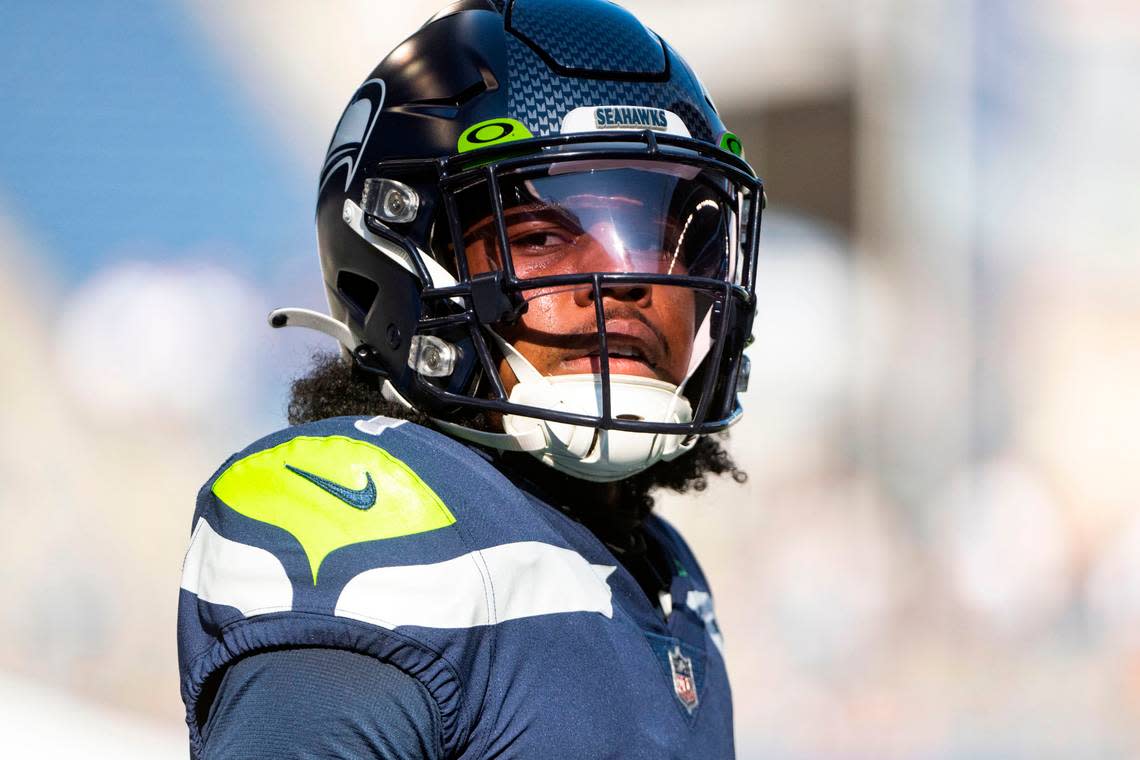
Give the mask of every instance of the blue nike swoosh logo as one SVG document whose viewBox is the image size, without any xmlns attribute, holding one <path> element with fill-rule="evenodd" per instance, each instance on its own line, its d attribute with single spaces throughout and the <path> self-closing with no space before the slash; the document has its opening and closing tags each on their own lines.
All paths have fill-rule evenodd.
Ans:
<svg viewBox="0 0 1140 760">
<path fill-rule="evenodd" d="M 362 510 L 367 510 L 373 507 L 376 502 L 377 493 L 375 485 L 370 473 L 366 473 L 366 486 L 360 489 L 352 489 L 304 470 L 285 464 L 288 470 L 312 483 L 352 507 Z"/>
</svg>

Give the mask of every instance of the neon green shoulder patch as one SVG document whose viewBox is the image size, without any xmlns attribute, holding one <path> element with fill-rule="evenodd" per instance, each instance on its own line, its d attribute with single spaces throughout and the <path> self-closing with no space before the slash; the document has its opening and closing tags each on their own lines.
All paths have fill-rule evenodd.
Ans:
<svg viewBox="0 0 1140 760">
<path fill-rule="evenodd" d="M 213 484 L 213 493 L 230 507 L 246 517 L 282 528 L 299 541 L 310 563 L 314 586 L 323 560 L 333 551 L 356 543 L 405 536 L 443 528 L 455 523 L 455 517 L 426 483 L 404 463 L 377 446 L 344 436 L 315 437 L 301 436 L 233 463 Z"/>
</svg>

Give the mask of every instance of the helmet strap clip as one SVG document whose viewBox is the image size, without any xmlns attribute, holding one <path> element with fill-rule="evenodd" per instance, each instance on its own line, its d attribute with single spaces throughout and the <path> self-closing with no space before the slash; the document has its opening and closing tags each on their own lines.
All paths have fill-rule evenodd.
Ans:
<svg viewBox="0 0 1140 760">
<path fill-rule="evenodd" d="M 352 352 L 354 363 L 361 371 L 374 377 L 378 383 L 387 379 L 390 375 L 383 365 L 379 353 L 370 344 L 360 343 Z"/>
<path fill-rule="evenodd" d="M 521 315 L 526 312 L 528 304 L 519 293 L 507 293 L 504 287 L 502 270 L 475 275 L 470 281 L 471 296 L 475 312 L 479 320 L 485 324 L 505 323 L 509 325 L 516 323 Z"/>
</svg>

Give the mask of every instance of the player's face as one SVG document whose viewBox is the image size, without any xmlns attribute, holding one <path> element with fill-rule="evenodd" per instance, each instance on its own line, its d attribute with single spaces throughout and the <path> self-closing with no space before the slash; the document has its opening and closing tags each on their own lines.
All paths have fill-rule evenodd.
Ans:
<svg viewBox="0 0 1140 760">
<path fill-rule="evenodd" d="M 604 288 L 601 292 L 611 373 L 649 377 L 677 384 L 682 381 L 691 355 L 695 329 L 695 305 L 692 290 L 674 286 L 634 284 Z M 500 333 L 543 375 L 600 373 L 600 349 L 594 291 L 589 285 L 570 288 L 547 288 L 524 291 L 529 306 L 516 325 L 501 328 Z M 558 255 L 552 248 L 563 245 L 565 232 L 545 223 L 539 231 L 531 221 L 508 225 L 508 235 L 516 264 L 529 258 Z M 566 265 L 575 267 L 566 271 L 623 271 L 592 234 L 575 242 L 577 250 Z M 492 258 L 487 255 L 486 241 L 476 241 L 468 252 L 473 274 L 490 271 Z M 499 366 L 506 390 L 510 392 L 517 380 L 505 361 Z"/>
<path fill-rule="evenodd" d="M 516 277 L 525 280 L 598 272 L 724 278 L 726 270 L 732 199 L 717 178 L 686 167 L 657 163 L 571 162 L 502 177 L 501 184 L 508 252 Z M 680 385 L 684 380 L 692 354 L 696 327 L 709 303 L 699 304 L 692 288 L 677 285 L 630 283 L 604 286 L 600 291 L 611 374 L 642 376 Z M 516 325 L 496 325 L 497 330 L 543 375 L 598 374 L 601 362 L 596 295 L 590 284 L 524 289 L 528 308 Z M 480 211 L 476 194 L 466 202 L 464 248 L 471 276 L 504 268 L 494 217 L 485 204 Z M 517 381 L 505 361 L 500 369 L 508 392 Z"/>
</svg>

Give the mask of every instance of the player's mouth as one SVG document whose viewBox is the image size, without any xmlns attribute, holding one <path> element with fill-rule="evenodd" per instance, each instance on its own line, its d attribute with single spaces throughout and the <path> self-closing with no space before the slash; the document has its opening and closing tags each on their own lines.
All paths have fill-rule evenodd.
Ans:
<svg viewBox="0 0 1140 760">
<path fill-rule="evenodd" d="M 613 347 L 609 353 L 609 361 L 610 373 L 658 378 L 660 373 L 655 365 L 640 351 L 627 347 Z M 589 361 L 589 373 L 596 374 L 601 374 L 601 351 L 582 357 Z"/>
<path fill-rule="evenodd" d="M 661 365 L 665 355 L 665 350 L 654 330 L 640 320 L 622 320 L 607 324 L 607 347 L 610 373 L 645 377 L 666 380 Z M 602 362 L 601 351 L 596 335 L 591 337 L 591 346 L 570 352 L 562 358 L 558 374 L 600 374 Z"/>
</svg>

